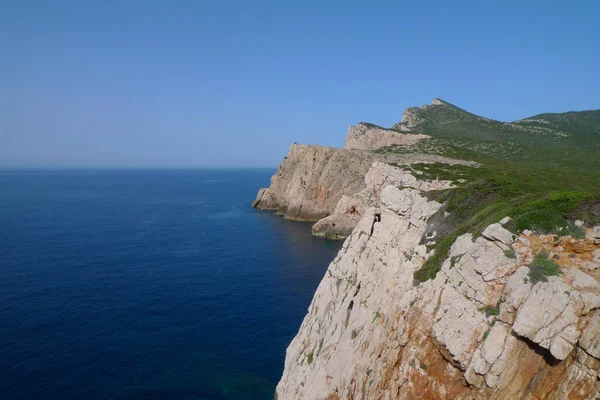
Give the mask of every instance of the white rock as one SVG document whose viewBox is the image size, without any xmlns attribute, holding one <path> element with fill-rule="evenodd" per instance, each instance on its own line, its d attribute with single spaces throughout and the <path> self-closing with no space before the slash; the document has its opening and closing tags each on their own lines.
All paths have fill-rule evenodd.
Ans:
<svg viewBox="0 0 600 400">
<path fill-rule="evenodd" d="M 436 339 L 445 346 L 456 361 L 465 369 L 469 364 L 473 355 L 473 349 L 487 327 L 487 321 L 484 315 L 476 308 L 474 304 L 457 291 L 448 286 L 442 293 L 440 301 L 440 307 L 436 319 L 440 320 L 433 326 L 433 333 Z"/>
<path fill-rule="evenodd" d="M 507 245 L 511 245 L 514 241 L 513 238 L 513 234 L 509 231 L 502 227 L 502 225 L 498 223 L 489 225 L 483 232 L 482 235 L 488 239 L 498 241 L 503 243 Z"/>
<path fill-rule="evenodd" d="M 582 293 L 581 292 L 580 297 L 584 304 L 584 308 L 583 313 L 585 315 L 589 313 L 591 311 L 600 308 L 600 295 L 592 293 Z"/>
<path fill-rule="evenodd" d="M 587 233 L 587 237 L 591 238 L 592 239 L 600 239 L 600 225 L 593 228 L 589 231 Z"/>
<path fill-rule="evenodd" d="M 592 289 L 600 291 L 600 284 L 593 278 L 589 275 L 581 271 L 577 268 L 574 267 L 569 270 L 566 277 L 572 280 L 571 286 L 576 289 L 581 290 L 587 290 Z"/>
<path fill-rule="evenodd" d="M 349 127 L 344 148 L 348 149 L 367 150 L 376 150 L 380 148 L 395 145 L 413 145 L 419 141 L 430 137 L 431 136 L 420 134 L 404 134 L 394 131 L 374 126 L 370 126 L 360 123 L 358 125 Z"/>
<path fill-rule="evenodd" d="M 579 345 L 590 355 L 600 360 L 600 311 L 596 311 L 590 319 L 586 327 L 583 331 Z"/>
<path fill-rule="evenodd" d="M 500 225 L 505 225 L 513 219 L 507 216 L 505 217 L 501 220 L 499 222 Z"/>
<path fill-rule="evenodd" d="M 583 308 L 583 303 L 574 297 L 569 295 L 569 288 L 559 277 L 549 277 L 547 282 L 541 282 L 536 284 L 526 298 L 524 302 L 518 309 L 512 330 L 519 335 L 529 339 L 545 348 L 549 349 L 554 357 L 561 360 L 565 359 L 573 348 L 580 334 L 576 328 L 579 320 L 579 315 Z"/>
<path fill-rule="evenodd" d="M 507 337 L 510 333 L 510 328 L 506 324 L 498 323 L 493 326 L 486 339 L 482 347 L 482 356 L 489 364 L 493 364 L 498 358 L 503 351 L 505 342 Z"/>
</svg>

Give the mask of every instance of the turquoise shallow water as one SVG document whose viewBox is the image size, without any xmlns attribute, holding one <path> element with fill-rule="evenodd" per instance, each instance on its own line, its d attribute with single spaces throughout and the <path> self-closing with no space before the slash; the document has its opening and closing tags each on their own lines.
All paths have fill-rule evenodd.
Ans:
<svg viewBox="0 0 600 400">
<path fill-rule="evenodd" d="M 320 279 L 342 244 L 311 238 L 309 224 L 285 221 L 277 216 L 248 207 L 260 187 L 268 186 L 272 170 L 89 171 L 1 171 L 0 181 L 0 399 L 270 399 L 282 371 L 286 347 L 296 333 Z"/>
</svg>

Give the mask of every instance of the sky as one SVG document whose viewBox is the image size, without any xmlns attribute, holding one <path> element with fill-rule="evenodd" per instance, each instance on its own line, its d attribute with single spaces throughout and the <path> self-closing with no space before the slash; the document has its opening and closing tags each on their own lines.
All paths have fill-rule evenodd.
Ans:
<svg viewBox="0 0 600 400">
<path fill-rule="evenodd" d="M 514 120 L 541 113 L 600 108 L 600 2 L 594 1 L 439 1 L 218 1 L 200 0 L 56 1 L 0 0 L 0 167 L 158 167 L 181 168 L 212 167 L 277 167 L 293 142 L 342 147 L 348 127 L 363 120 L 387 127 L 401 120 L 405 107 L 429 104 L 436 96 L 476 114 L 505 121 Z"/>
</svg>

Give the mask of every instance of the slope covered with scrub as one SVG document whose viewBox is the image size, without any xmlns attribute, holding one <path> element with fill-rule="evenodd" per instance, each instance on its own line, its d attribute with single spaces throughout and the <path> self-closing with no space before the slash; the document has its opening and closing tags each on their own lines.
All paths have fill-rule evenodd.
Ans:
<svg viewBox="0 0 600 400">
<path fill-rule="evenodd" d="M 477 234 L 486 226 L 508 215 L 514 216 L 510 228 L 515 233 L 528 229 L 542 233 L 556 233 L 573 229 L 572 221 L 582 220 L 591 225 L 600 222 L 600 110 L 539 115 L 513 122 L 500 122 L 475 115 L 437 98 L 431 105 L 407 109 L 402 122 L 396 124 L 391 128 L 407 132 L 428 134 L 430 138 L 409 146 L 392 146 L 379 149 L 378 153 L 391 154 L 422 153 L 440 155 L 477 162 L 480 166 L 475 168 L 458 165 L 432 164 L 412 165 L 412 169 L 422 173 L 425 177 L 452 180 L 458 187 L 429 195 L 444 204 L 444 210 L 453 216 L 441 228 L 445 236 L 432 246 L 437 252 L 415 276 L 419 281 L 433 278 L 447 255 L 450 246 L 459 235 L 468 232 Z"/>
</svg>

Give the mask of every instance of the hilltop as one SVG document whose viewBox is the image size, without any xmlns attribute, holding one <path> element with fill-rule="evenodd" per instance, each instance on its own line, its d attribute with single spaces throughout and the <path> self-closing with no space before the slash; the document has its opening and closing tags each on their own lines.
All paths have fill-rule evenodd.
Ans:
<svg viewBox="0 0 600 400">
<path fill-rule="evenodd" d="M 500 215 L 513 215 L 514 230 L 530 229 L 548 233 L 560 228 L 567 229 L 570 221 L 581 219 L 593 224 L 600 221 L 600 110 L 538 115 L 512 122 L 502 122 L 475 115 L 440 99 L 435 99 L 430 106 L 408 108 L 401 122 L 393 125 L 392 129 L 406 133 L 426 134 L 430 137 L 411 146 L 391 146 L 378 149 L 376 153 L 391 154 L 424 153 L 457 158 L 478 162 L 480 168 L 468 168 L 441 164 L 412 166 L 427 176 L 453 180 L 459 187 L 439 194 L 439 199 L 444 201 L 446 211 L 452 211 L 455 217 L 447 230 L 448 235 L 436 245 L 437 254 L 425 264 L 425 269 L 416 275 L 418 279 L 432 278 L 439 269 L 450 245 L 460 233 L 469 232 L 478 233 Z"/>
</svg>

